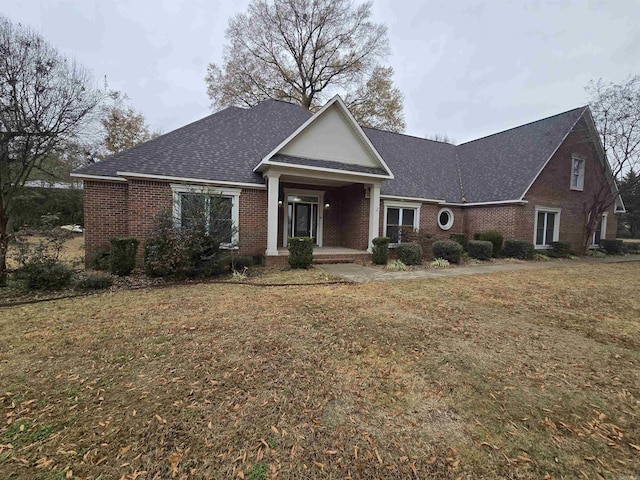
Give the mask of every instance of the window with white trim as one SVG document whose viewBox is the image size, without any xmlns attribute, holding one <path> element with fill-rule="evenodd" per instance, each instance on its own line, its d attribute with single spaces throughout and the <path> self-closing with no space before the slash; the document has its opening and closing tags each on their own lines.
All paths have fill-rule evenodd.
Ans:
<svg viewBox="0 0 640 480">
<path fill-rule="evenodd" d="M 591 246 L 596 248 L 599 244 L 600 240 L 606 238 L 607 219 L 607 215 L 608 214 L 604 213 L 601 218 L 593 233 L 592 238 Z"/>
<path fill-rule="evenodd" d="M 571 180 L 570 187 L 573 190 L 583 191 L 584 186 L 585 162 L 584 158 L 574 155 L 572 159 Z"/>
<path fill-rule="evenodd" d="M 403 240 L 403 235 L 406 236 L 407 232 L 417 231 L 419 226 L 420 204 L 405 204 L 401 202 L 385 202 L 384 219 L 384 228 L 385 236 L 390 239 L 390 244 L 399 244 L 406 240 L 406 238 Z"/>
<path fill-rule="evenodd" d="M 182 185 L 172 185 L 174 223 L 177 228 L 189 227 L 199 223 L 204 227 L 206 233 L 220 238 L 222 247 L 232 247 L 238 243 L 238 236 L 237 227 L 239 223 L 239 203 L 240 189 L 228 188 L 202 187 Z"/>
<path fill-rule="evenodd" d="M 551 243 L 559 240 L 560 213 L 560 209 L 545 208 L 541 207 L 535 210 L 534 243 L 536 249 L 545 249 L 550 247 Z"/>
<path fill-rule="evenodd" d="M 453 226 L 454 220 L 454 215 L 451 209 L 447 208 L 443 208 L 439 210 L 437 218 L 438 226 L 443 230 L 449 230 Z"/>
</svg>

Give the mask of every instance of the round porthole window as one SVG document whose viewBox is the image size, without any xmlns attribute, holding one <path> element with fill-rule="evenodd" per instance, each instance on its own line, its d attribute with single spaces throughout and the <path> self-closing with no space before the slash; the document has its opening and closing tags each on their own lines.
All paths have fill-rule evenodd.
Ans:
<svg viewBox="0 0 640 480">
<path fill-rule="evenodd" d="M 438 216 L 437 218 L 439 227 L 443 230 L 449 230 L 453 226 L 454 220 L 454 216 L 452 211 L 448 208 L 443 208 L 438 212 Z"/>
</svg>

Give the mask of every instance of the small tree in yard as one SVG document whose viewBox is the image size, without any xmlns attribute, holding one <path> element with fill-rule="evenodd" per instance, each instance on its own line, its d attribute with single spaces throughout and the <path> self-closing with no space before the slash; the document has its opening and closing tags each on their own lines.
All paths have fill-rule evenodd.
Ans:
<svg viewBox="0 0 640 480">
<path fill-rule="evenodd" d="M 18 205 L 17 201 L 31 172 L 64 144 L 76 138 L 91 119 L 102 97 L 92 88 L 90 76 L 82 67 L 63 57 L 38 34 L 27 28 L 13 25 L 7 18 L 0 17 L 0 286 L 6 286 L 6 257 L 10 239 L 9 222 Z"/>
<path fill-rule="evenodd" d="M 590 106 L 594 121 L 600 137 L 611 175 L 610 181 L 603 182 L 591 195 L 590 200 L 584 203 L 584 225 L 583 252 L 588 249 L 591 239 L 604 213 L 618 201 L 619 197 L 634 190 L 640 181 L 638 176 L 625 183 L 619 183 L 617 190 L 614 181 L 619 180 L 633 168 L 636 172 L 640 166 L 640 76 L 635 76 L 620 84 L 605 83 L 601 80 L 590 83 L 587 89 L 591 97 Z"/>
</svg>

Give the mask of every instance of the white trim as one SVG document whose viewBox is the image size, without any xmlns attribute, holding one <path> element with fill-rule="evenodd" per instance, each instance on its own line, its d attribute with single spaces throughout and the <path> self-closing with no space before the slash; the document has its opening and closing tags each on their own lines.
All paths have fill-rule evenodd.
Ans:
<svg viewBox="0 0 640 480">
<path fill-rule="evenodd" d="M 344 103 L 339 95 L 336 95 L 331 99 L 319 110 L 314 114 L 288 137 L 263 158 L 252 171 L 257 172 L 263 164 L 268 163 L 271 158 L 281 150 L 333 105 L 336 104 L 341 108 L 351 126 L 374 155 L 378 161 L 389 174 L 385 178 L 393 179 L 394 175 L 384 161 L 382 157 L 373 145 Z"/>
<path fill-rule="evenodd" d="M 365 192 L 365 199 L 367 191 L 369 194 L 369 230 L 367 251 L 372 254 L 373 248 L 373 240 L 379 236 L 380 224 L 380 193 L 381 185 L 377 183 L 368 186 Z"/>
<path fill-rule="evenodd" d="M 230 248 L 237 246 L 239 239 L 239 206 L 241 189 L 231 188 L 219 188 L 208 186 L 203 186 L 179 184 L 171 184 L 173 199 L 173 212 L 174 226 L 179 229 L 181 222 L 181 193 L 193 193 L 211 196 L 215 195 L 219 195 L 225 198 L 230 198 L 232 206 L 231 216 L 232 226 L 232 242 L 229 244 L 221 244 L 221 247 Z"/>
<path fill-rule="evenodd" d="M 485 206 L 498 205 L 513 204 L 524 205 L 530 202 L 526 200 L 519 199 L 521 200 L 511 200 L 497 201 L 479 202 L 463 203 L 445 202 L 441 202 L 442 205 L 459 207 L 476 206 Z"/>
<path fill-rule="evenodd" d="M 77 178 L 91 180 L 112 181 L 123 182 L 127 182 L 127 180 L 123 178 L 119 177 L 105 176 L 76 173 L 71 173 L 70 176 Z"/>
<path fill-rule="evenodd" d="M 317 190 L 296 189 L 284 188 L 283 191 L 283 232 L 283 247 L 287 249 L 288 235 L 288 224 L 289 220 L 288 215 L 288 199 L 289 195 L 313 196 L 318 198 L 317 219 L 317 226 L 316 239 L 318 248 L 323 246 L 323 223 L 324 201 L 325 191 Z"/>
<path fill-rule="evenodd" d="M 455 219 L 453 212 L 451 209 L 445 207 L 440 209 L 437 214 L 437 223 L 440 229 L 446 231 L 451 229 L 454 223 L 454 219 Z M 440 221 L 440 215 L 443 213 L 447 213 L 449 216 L 449 222 L 443 225 Z"/>
<path fill-rule="evenodd" d="M 267 200 L 268 204 L 267 209 L 267 248 L 265 252 L 265 256 L 278 256 L 278 250 L 277 242 L 278 214 L 279 181 L 280 174 L 271 173 L 266 177 L 268 182 Z"/>
<path fill-rule="evenodd" d="M 388 208 L 411 209 L 415 209 L 414 218 L 414 226 L 413 224 L 414 231 L 418 231 L 420 223 L 420 215 L 421 203 L 411 202 L 407 202 L 384 200 L 383 203 L 384 210 L 383 221 L 383 236 L 386 236 L 387 230 L 387 226 Z M 399 218 L 400 226 L 402 226 L 402 219 L 400 214 Z M 390 243 L 390 246 L 396 246 L 400 243 Z"/>
<path fill-rule="evenodd" d="M 544 163 L 538 172 L 530 183 L 525 190 L 520 199 L 523 200 L 527 193 L 546 167 L 553 157 L 557 152 L 561 146 L 568 137 L 575 127 L 580 119 L 584 116 L 585 111 L 587 111 L 589 107 L 584 107 L 582 111 L 576 120 L 568 130 L 566 134 L 563 137 L 561 141 L 554 150 L 549 157 Z"/>
<path fill-rule="evenodd" d="M 579 191 L 583 191 L 584 187 L 586 164 L 586 159 L 584 156 L 577 154 L 572 154 L 571 158 L 570 171 L 570 190 Z M 574 165 L 576 161 L 582 162 L 578 174 L 577 184 L 574 186 Z"/>
<path fill-rule="evenodd" d="M 375 178 L 388 179 L 393 179 L 393 177 L 388 175 L 374 174 L 362 172 L 358 172 L 349 170 L 334 169 L 325 167 L 319 167 L 297 164 L 286 163 L 268 160 L 263 163 L 263 165 L 272 166 L 288 167 L 305 170 L 309 170 L 321 172 L 326 172 L 344 174 L 354 176 L 358 176 Z"/>
<path fill-rule="evenodd" d="M 606 239 L 607 222 L 608 218 L 608 212 L 602 213 L 601 222 L 600 235 L 600 239 Z M 590 248 L 596 248 L 600 245 L 599 244 L 594 242 L 597 231 L 594 231 L 592 235 L 591 241 Z"/>
<path fill-rule="evenodd" d="M 444 201 L 445 200 L 414 197 L 409 197 L 390 195 L 381 195 L 381 199 L 385 200 L 390 199 L 388 200 L 411 201 L 418 201 L 427 203 L 431 203 L 444 204 Z"/>
<path fill-rule="evenodd" d="M 556 242 L 559 241 L 560 220 L 561 214 L 561 208 L 539 206 L 535 206 L 534 213 L 534 220 L 533 239 L 534 249 L 540 250 L 549 249 L 550 245 L 542 244 L 544 245 L 537 245 L 537 232 L 538 214 L 539 212 L 552 213 L 556 213 L 552 242 Z M 545 217 L 545 223 L 546 221 L 546 215 Z"/>
<path fill-rule="evenodd" d="M 183 177 L 166 176 L 162 175 L 143 174 L 132 172 L 124 172 L 118 171 L 117 174 L 126 177 L 152 179 L 172 181 L 196 183 L 203 183 L 213 185 L 246 187 L 256 189 L 266 189 L 265 184 L 255 184 L 251 183 L 227 181 L 213 180 Z"/>
</svg>

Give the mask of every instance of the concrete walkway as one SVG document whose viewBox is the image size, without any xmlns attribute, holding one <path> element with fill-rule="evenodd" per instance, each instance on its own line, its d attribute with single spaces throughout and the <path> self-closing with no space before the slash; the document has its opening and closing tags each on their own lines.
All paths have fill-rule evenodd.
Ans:
<svg viewBox="0 0 640 480">
<path fill-rule="evenodd" d="M 575 260 L 552 260 L 545 262 L 537 262 L 507 263 L 493 264 L 489 263 L 464 267 L 454 267 L 443 269 L 435 269 L 425 268 L 416 270 L 398 271 L 390 271 L 352 263 L 346 264 L 321 264 L 315 266 L 329 274 L 338 276 L 347 280 L 359 283 L 382 281 L 391 281 L 446 277 L 450 276 L 486 274 L 497 272 L 503 272 L 533 270 L 564 267 L 585 264 L 640 262 L 640 255 L 629 255 L 620 257 L 607 257 L 603 259 L 588 258 Z"/>
</svg>

